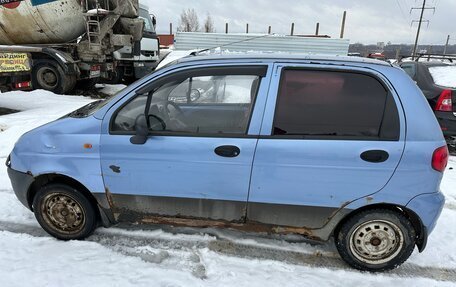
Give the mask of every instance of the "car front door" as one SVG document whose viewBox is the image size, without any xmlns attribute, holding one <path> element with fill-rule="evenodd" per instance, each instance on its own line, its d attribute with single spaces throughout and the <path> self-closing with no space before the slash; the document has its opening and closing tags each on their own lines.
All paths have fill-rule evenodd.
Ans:
<svg viewBox="0 0 456 287">
<path fill-rule="evenodd" d="M 404 120 L 400 103 L 387 81 L 380 75 L 366 69 L 315 65 L 277 65 L 278 73 L 273 76 L 263 125 L 253 167 L 251 189 L 249 201 L 248 219 L 256 222 L 297 227 L 321 228 L 335 212 L 354 200 L 374 194 L 382 189 L 388 182 L 398 165 L 403 152 L 405 135 Z"/>
<path fill-rule="evenodd" d="M 101 163 L 107 195 L 115 215 L 128 220 L 139 217 L 146 222 L 157 222 L 161 217 L 200 218 L 217 220 L 240 221 L 245 217 L 251 170 L 265 104 L 268 85 L 268 66 L 244 66 L 203 67 L 186 69 L 162 76 L 115 105 L 105 117 L 101 139 Z M 146 114 L 149 135 L 145 144 L 133 144 L 131 140 L 136 132 L 137 120 Z"/>
</svg>

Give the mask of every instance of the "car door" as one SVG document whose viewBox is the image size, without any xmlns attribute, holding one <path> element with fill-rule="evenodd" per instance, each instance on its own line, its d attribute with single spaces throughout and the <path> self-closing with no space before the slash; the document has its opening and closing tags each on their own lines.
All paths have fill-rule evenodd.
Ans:
<svg viewBox="0 0 456 287">
<path fill-rule="evenodd" d="M 203 66 L 178 70 L 154 80 L 114 106 L 104 118 L 101 140 L 101 163 L 107 195 L 115 212 L 122 219 L 131 220 L 138 217 L 151 220 L 160 216 L 237 221 L 244 219 L 254 153 L 257 142 L 266 99 L 268 65 L 237 65 L 233 66 L 207 67 Z M 145 144 L 132 144 L 131 140 L 135 133 L 136 119 L 142 115 L 147 115 L 149 135 Z"/>
<path fill-rule="evenodd" d="M 314 228 L 321 228 L 335 212 L 354 200 L 374 194 L 380 190 L 387 184 L 399 162 L 404 149 L 404 117 L 397 98 L 387 81 L 380 75 L 366 69 L 317 65 L 286 65 L 278 64 L 275 68 L 278 72 L 273 76 L 261 134 L 254 160 L 248 214 L 248 220 L 277 225 Z"/>
</svg>

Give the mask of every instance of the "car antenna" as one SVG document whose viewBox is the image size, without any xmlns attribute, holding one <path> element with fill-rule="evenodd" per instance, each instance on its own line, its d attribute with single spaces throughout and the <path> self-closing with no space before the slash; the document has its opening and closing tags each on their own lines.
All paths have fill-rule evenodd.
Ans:
<svg viewBox="0 0 456 287">
<path fill-rule="evenodd" d="M 243 40 L 231 42 L 226 44 L 209 48 L 202 49 L 194 52 L 190 53 L 190 56 L 196 56 L 200 54 L 201 53 L 205 52 L 218 48 L 220 48 L 228 46 L 235 44 L 251 41 L 257 39 L 265 38 L 271 36 L 276 35 L 274 34 L 267 34 L 265 35 L 257 36 L 248 38 Z"/>
</svg>

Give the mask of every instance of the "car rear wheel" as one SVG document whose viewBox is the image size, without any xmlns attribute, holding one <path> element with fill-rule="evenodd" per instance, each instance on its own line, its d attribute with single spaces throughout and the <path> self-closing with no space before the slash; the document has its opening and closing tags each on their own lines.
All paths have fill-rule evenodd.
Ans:
<svg viewBox="0 0 456 287">
<path fill-rule="evenodd" d="M 407 260 L 414 250 L 415 244 L 415 231 L 410 221 L 401 213 L 385 209 L 377 209 L 358 213 L 352 217 L 341 226 L 336 237 L 336 246 L 343 260 L 353 267 L 364 271 L 379 272 L 393 269 L 399 266 Z"/>
<path fill-rule="evenodd" d="M 51 235 L 62 240 L 80 240 L 89 236 L 95 229 L 97 225 L 97 218 L 94 206 L 87 198 L 75 189 L 67 185 L 61 184 L 50 184 L 40 189 L 34 198 L 33 205 L 35 216 L 42 228 Z"/>
</svg>

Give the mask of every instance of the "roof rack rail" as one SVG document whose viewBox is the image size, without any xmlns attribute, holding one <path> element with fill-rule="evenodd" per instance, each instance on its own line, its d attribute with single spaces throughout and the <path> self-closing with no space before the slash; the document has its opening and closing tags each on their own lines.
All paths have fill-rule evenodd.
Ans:
<svg viewBox="0 0 456 287">
<path fill-rule="evenodd" d="M 424 53 L 418 53 L 415 57 L 417 58 L 414 60 L 418 62 L 420 59 L 427 58 L 429 62 L 431 59 L 440 60 L 447 60 L 452 63 L 455 63 L 456 61 L 456 55 L 450 54 L 444 55 L 446 54 L 442 54 Z"/>
</svg>

